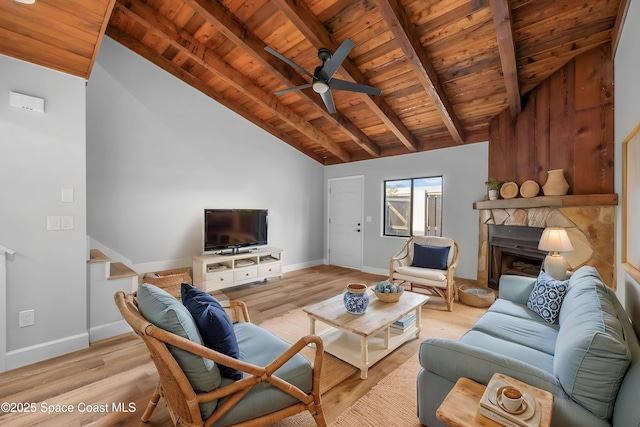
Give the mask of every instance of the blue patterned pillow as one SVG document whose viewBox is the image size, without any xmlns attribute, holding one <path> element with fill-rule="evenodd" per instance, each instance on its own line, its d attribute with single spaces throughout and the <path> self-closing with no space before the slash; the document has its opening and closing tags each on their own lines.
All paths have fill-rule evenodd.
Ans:
<svg viewBox="0 0 640 427">
<path fill-rule="evenodd" d="M 554 279 L 543 271 L 541 271 L 527 302 L 527 307 L 538 314 L 545 320 L 550 323 L 555 323 L 558 317 L 563 299 L 568 289 L 569 280 L 561 281 Z"/>
</svg>

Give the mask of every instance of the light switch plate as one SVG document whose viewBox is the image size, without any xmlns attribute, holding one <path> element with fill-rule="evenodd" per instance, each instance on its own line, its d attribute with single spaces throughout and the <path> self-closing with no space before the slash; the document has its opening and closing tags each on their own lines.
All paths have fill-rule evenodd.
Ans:
<svg viewBox="0 0 640 427">
<path fill-rule="evenodd" d="M 74 200 L 74 192 L 73 188 L 62 188 L 61 191 L 61 201 L 64 203 L 72 203 Z"/>
<path fill-rule="evenodd" d="M 72 216 L 61 216 L 60 219 L 60 229 L 63 230 L 73 230 L 74 228 L 74 217 Z"/>
<path fill-rule="evenodd" d="M 57 231 L 61 229 L 61 221 L 60 216 L 47 216 L 47 231 Z"/>
</svg>

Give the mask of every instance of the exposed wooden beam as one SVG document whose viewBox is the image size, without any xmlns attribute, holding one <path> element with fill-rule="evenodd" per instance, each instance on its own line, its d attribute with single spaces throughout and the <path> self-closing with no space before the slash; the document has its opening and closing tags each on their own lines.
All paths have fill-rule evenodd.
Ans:
<svg viewBox="0 0 640 427">
<path fill-rule="evenodd" d="M 275 4 L 310 42 L 317 48 L 324 47 L 334 52 L 339 47 L 338 43 L 319 20 L 311 11 L 305 3 L 294 0 L 274 0 Z M 397 115 L 381 96 L 371 96 L 364 94 L 359 94 L 367 105 L 409 151 L 414 152 L 419 151 L 419 143 Z M 361 84 L 372 85 L 354 63 L 348 57 L 343 61 L 340 71 L 341 75 Z"/>
<path fill-rule="evenodd" d="M 90 75 L 98 53 L 101 43 L 102 39 L 104 35 L 109 22 L 109 17 L 111 16 L 114 5 L 116 0 L 110 0 L 105 11 L 104 16 L 97 39 L 94 48 L 93 53 L 91 56 L 86 75 L 88 80 Z"/>
<path fill-rule="evenodd" d="M 617 50 L 618 44 L 622 34 L 622 30 L 626 19 L 631 0 L 621 0 L 620 3 L 612 35 L 612 58 L 614 58 Z"/>
<path fill-rule="evenodd" d="M 508 0 L 490 0 L 491 6 L 498 44 L 498 48 L 500 57 L 511 116 L 516 117 L 522 110 L 521 98 L 515 53 L 515 44 L 512 30 L 510 9 Z"/>
<path fill-rule="evenodd" d="M 309 83 L 289 66 L 264 50 L 265 44 L 258 37 L 219 2 L 210 2 L 206 0 L 184 0 L 186 4 L 202 16 L 228 39 L 241 48 L 259 64 L 265 68 L 273 70 L 277 79 L 288 86 L 297 86 Z M 327 120 L 340 128 L 351 139 L 373 157 L 380 157 L 380 147 L 363 132 L 350 120 L 339 112 L 330 115 L 320 97 L 316 94 L 310 94 L 306 91 L 300 91 L 299 95 L 306 103 L 314 108 Z"/>
<path fill-rule="evenodd" d="M 312 150 L 308 150 L 295 139 L 252 114 L 252 113 L 213 89 L 208 84 L 197 78 L 183 68 L 151 49 L 135 38 L 114 26 L 107 26 L 106 35 L 138 54 L 152 63 L 208 96 L 271 134 L 306 155 L 322 164 L 325 164 L 325 159 Z"/>
<path fill-rule="evenodd" d="M 402 49 L 408 61 L 416 71 L 417 76 L 455 142 L 462 145 L 465 141 L 465 132 L 442 86 L 427 54 L 420 42 L 416 29 L 399 0 L 374 0 L 377 7 L 393 34 L 396 42 Z"/>
<path fill-rule="evenodd" d="M 117 11 L 128 16 L 170 43 L 179 51 L 204 68 L 224 81 L 252 101 L 265 108 L 289 125 L 304 134 L 316 143 L 322 146 L 344 162 L 350 161 L 350 155 L 345 149 L 334 142 L 316 128 L 299 116 L 288 107 L 280 102 L 274 95 L 266 93 L 252 81 L 240 73 L 191 36 L 185 32 L 176 30 L 171 22 L 160 16 L 144 3 L 137 1 L 126 0 L 126 4 L 122 4 L 125 0 L 120 0 L 116 5 Z M 180 34 L 176 40 L 176 33 Z"/>
</svg>

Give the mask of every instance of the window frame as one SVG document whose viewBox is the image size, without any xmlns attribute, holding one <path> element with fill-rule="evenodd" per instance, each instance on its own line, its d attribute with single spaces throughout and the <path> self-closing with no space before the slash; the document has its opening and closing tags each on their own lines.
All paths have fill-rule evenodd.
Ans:
<svg viewBox="0 0 640 427">
<path fill-rule="evenodd" d="M 409 238 L 414 236 L 414 210 L 415 182 L 422 180 L 440 179 L 440 210 L 439 221 L 436 219 L 437 233 L 433 234 L 422 234 L 425 235 L 442 236 L 443 198 L 444 179 L 443 175 L 433 175 L 431 176 L 424 176 L 412 178 L 389 179 L 383 180 L 383 202 L 382 206 L 383 210 L 382 217 L 382 236 L 387 237 L 392 237 Z M 409 202 L 408 234 L 397 234 L 399 233 L 390 234 L 387 232 L 389 219 L 388 218 L 388 212 L 389 212 L 387 200 L 388 200 L 387 188 L 389 183 L 398 182 L 402 182 L 403 181 L 410 181 Z"/>
</svg>

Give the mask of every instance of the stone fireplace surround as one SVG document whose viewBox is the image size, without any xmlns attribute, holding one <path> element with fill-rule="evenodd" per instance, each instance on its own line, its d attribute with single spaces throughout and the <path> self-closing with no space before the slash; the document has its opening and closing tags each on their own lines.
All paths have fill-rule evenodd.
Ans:
<svg viewBox="0 0 640 427">
<path fill-rule="evenodd" d="M 474 209 L 480 210 L 479 221 L 478 282 L 488 286 L 496 287 L 489 282 L 490 271 L 489 266 L 490 257 L 489 224 L 517 227 L 561 227 L 566 228 L 574 250 L 573 252 L 561 253 L 569 265 L 569 272 L 574 271 L 584 265 L 595 266 L 607 285 L 615 290 L 615 206 L 617 202 L 617 194 L 601 194 L 603 195 L 551 196 L 541 196 L 528 199 L 520 198 L 506 200 L 475 202 Z"/>
</svg>

